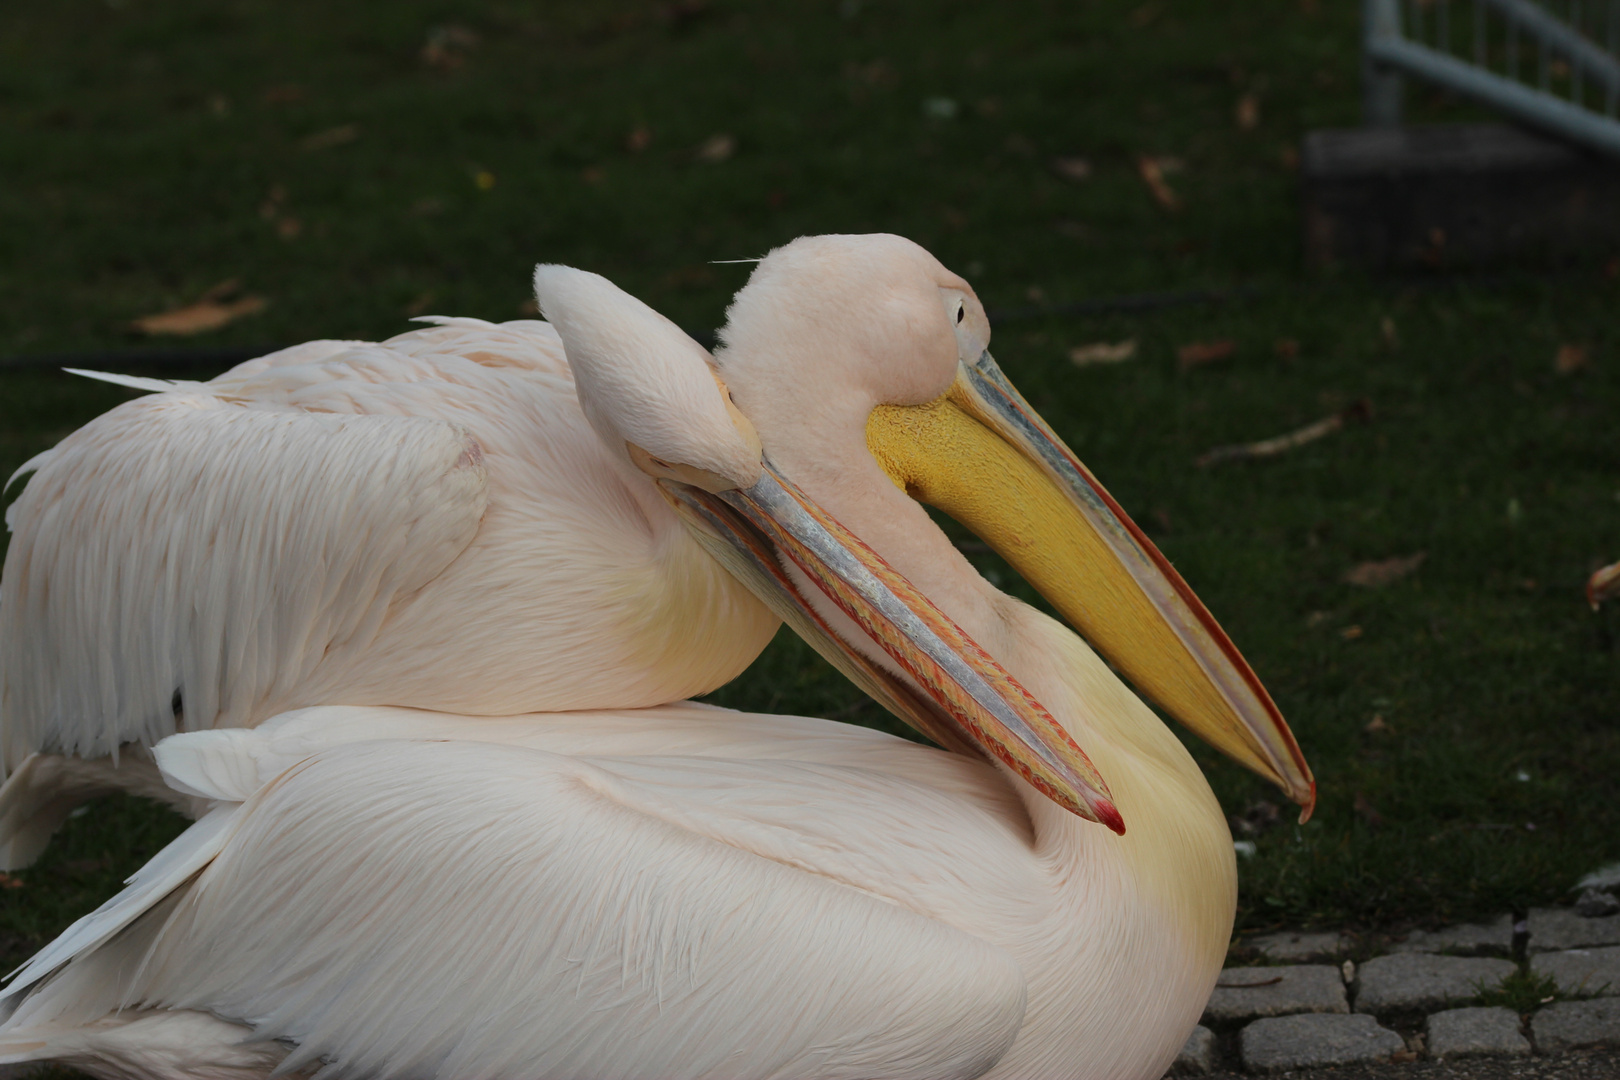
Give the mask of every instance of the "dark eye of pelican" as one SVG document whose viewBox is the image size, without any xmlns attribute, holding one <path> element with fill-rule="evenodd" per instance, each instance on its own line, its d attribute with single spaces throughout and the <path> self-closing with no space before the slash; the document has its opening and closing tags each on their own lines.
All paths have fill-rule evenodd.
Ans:
<svg viewBox="0 0 1620 1080">
<path fill-rule="evenodd" d="M 958 308 L 956 314 L 956 323 L 960 324 L 963 320 L 965 316 L 965 304 L 959 301 Z"/>
</svg>

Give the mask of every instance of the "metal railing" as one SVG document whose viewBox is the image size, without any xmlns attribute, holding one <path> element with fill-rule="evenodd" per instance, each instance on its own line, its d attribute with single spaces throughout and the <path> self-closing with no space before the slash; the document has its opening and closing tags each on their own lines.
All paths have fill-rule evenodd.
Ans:
<svg viewBox="0 0 1620 1080">
<path fill-rule="evenodd" d="M 1517 121 L 1614 157 L 1620 156 L 1620 0 L 1565 0 L 1544 4 L 1528 0 L 1363 0 L 1364 116 L 1369 126 L 1395 126 L 1401 122 L 1403 75 L 1418 77 L 1494 108 Z"/>
</svg>

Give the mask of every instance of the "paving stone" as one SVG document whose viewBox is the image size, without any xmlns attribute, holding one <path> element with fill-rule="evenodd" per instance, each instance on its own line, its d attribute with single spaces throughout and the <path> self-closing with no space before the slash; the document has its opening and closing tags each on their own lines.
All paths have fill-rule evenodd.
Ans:
<svg viewBox="0 0 1620 1080">
<path fill-rule="evenodd" d="M 1574 906 L 1575 912 L 1582 917 L 1591 918 L 1600 918 L 1620 914 L 1620 899 L 1610 892 L 1593 887 L 1583 889 Z"/>
<path fill-rule="evenodd" d="M 1205 1074 L 1215 1071 L 1216 1066 L 1217 1042 L 1215 1034 L 1209 1029 L 1201 1025 L 1195 1027 L 1181 1050 L 1171 1068 L 1171 1075 L 1188 1075 Z"/>
<path fill-rule="evenodd" d="M 1449 1010 L 1428 1015 L 1425 1026 L 1428 1054 L 1435 1059 L 1492 1054 L 1527 1055 L 1531 1052 L 1531 1044 L 1520 1032 L 1520 1022 L 1517 1014 L 1504 1007 L 1475 1007 Z"/>
<path fill-rule="evenodd" d="M 1608 998 L 1583 1001 L 1559 1002 L 1541 1009 L 1532 1018 L 1531 1025 L 1537 1048 L 1544 1054 L 1603 1045 L 1620 1045 L 1620 1000 Z"/>
<path fill-rule="evenodd" d="M 1303 933 L 1286 931 L 1261 936 L 1248 940 L 1247 944 L 1257 949 L 1270 960 L 1292 962 L 1334 957 L 1342 950 L 1342 936 L 1336 932 Z"/>
<path fill-rule="evenodd" d="M 1349 1011 L 1344 986 L 1337 967 L 1328 965 L 1292 965 L 1269 967 L 1228 968 L 1221 973 L 1204 1014 L 1205 1023 L 1229 1022 L 1297 1013 L 1345 1013 Z"/>
<path fill-rule="evenodd" d="M 1585 947 L 1620 945 L 1620 915 L 1601 918 L 1587 918 L 1568 908 L 1535 908 L 1530 910 L 1528 919 L 1529 949 L 1533 952 L 1551 951 Z"/>
<path fill-rule="evenodd" d="M 1450 1005 L 1466 1003 L 1477 996 L 1481 987 L 1490 988 L 1515 971 L 1515 966 L 1510 960 L 1490 958 L 1471 958 L 1418 954 L 1400 954 L 1375 958 L 1358 966 L 1355 1010 L 1359 1013 L 1379 1013 L 1391 1011 L 1434 1011 Z"/>
<path fill-rule="evenodd" d="M 1534 974 L 1552 977 L 1565 992 L 1610 996 L 1620 996 L 1620 947 L 1573 949 L 1556 952 L 1537 954 L 1531 957 L 1531 967 Z"/>
<path fill-rule="evenodd" d="M 1620 862 L 1616 862 L 1607 865 L 1583 877 L 1576 887 L 1584 889 L 1588 888 L 1607 889 L 1620 888 Z"/>
<path fill-rule="evenodd" d="M 1394 953 L 1411 953 L 1468 952 L 1481 951 L 1507 953 L 1511 952 L 1513 935 L 1513 919 L 1511 914 L 1506 914 L 1489 923 L 1456 925 L 1433 931 L 1416 930 L 1409 933 L 1404 941 L 1392 945 L 1389 950 Z"/>
<path fill-rule="evenodd" d="M 1397 1033 L 1381 1027 L 1370 1015 L 1305 1014 L 1256 1020 L 1243 1029 L 1239 1038 L 1245 1068 L 1250 1071 L 1268 1073 L 1300 1068 L 1333 1066 L 1380 1060 L 1405 1049 L 1404 1041 Z"/>
</svg>

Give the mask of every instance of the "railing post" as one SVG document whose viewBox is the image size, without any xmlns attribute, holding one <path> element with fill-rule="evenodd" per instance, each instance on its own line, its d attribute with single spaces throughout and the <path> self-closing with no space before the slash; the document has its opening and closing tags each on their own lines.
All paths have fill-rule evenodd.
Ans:
<svg viewBox="0 0 1620 1080">
<path fill-rule="evenodd" d="M 1400 0 L 1363 0 L 1363 120 L 1367 127 L 1395 127 L 1400 125 L 1402 117 L 1402 76 L 1393 68 L 1374 59 L 1368 46 L 1377 38 L 1401 37 Z"/>
</svg>

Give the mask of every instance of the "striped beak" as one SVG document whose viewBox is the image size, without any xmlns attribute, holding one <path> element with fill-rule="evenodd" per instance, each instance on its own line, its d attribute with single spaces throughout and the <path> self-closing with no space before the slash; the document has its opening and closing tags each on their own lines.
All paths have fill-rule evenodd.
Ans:
<svg viewBox="0 0 1620 1080">
<path fill-rule="evenodd" d="M 946 748 L 995 757 L 1064 808 L 1122 834 L 1125 826 L 1102 777 L 1070 735 L 1010 674 L 882 558 L 766 463 L 759 480 L 753 486 L 714 493 L 665 478 L 659 486 L 701 544 L 825 657 L 886 708 Z M 822 593 L 881 653 L 888 663 L 876 663 L 830 625 L 805 594 L 800 581 Z"/>
</svg>

